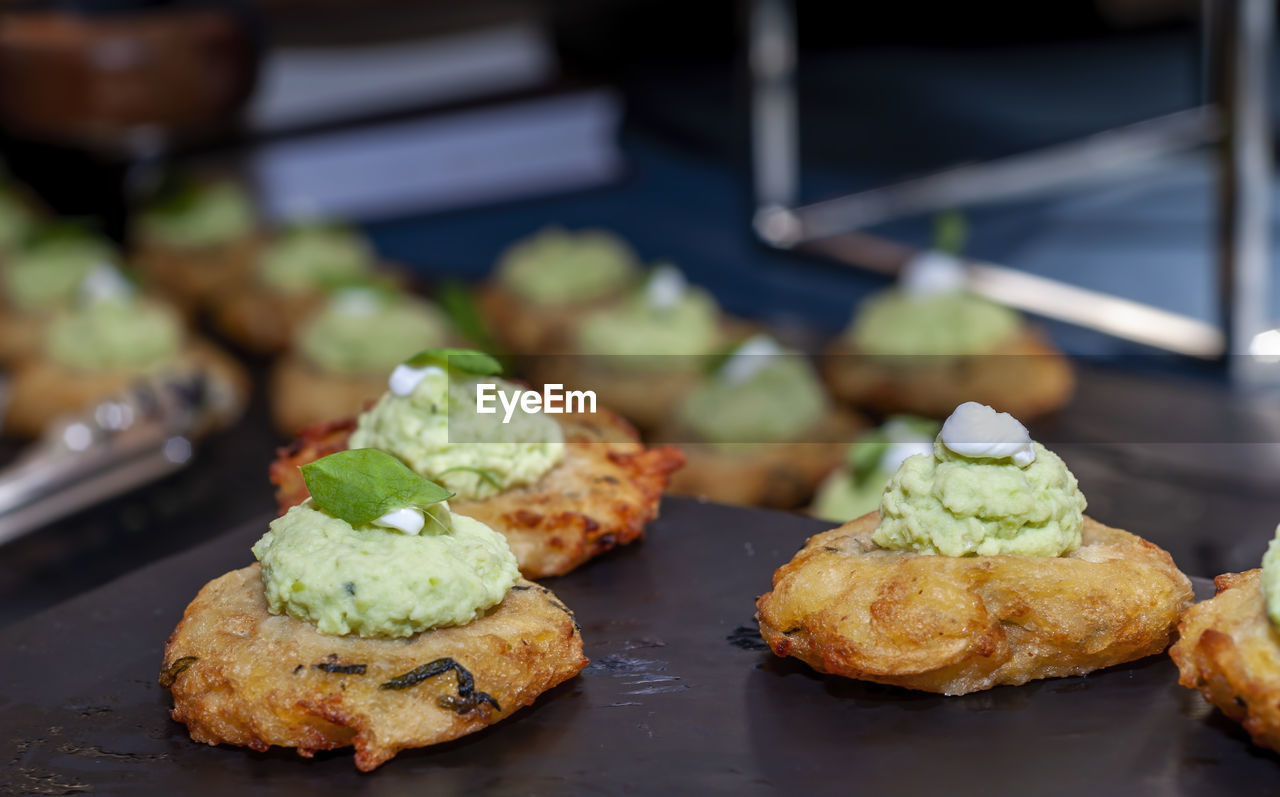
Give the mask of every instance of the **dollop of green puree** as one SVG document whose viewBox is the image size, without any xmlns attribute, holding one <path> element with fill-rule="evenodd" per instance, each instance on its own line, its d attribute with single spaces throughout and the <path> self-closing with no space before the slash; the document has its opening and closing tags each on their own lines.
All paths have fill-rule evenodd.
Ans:
<svg viewBox="0 0 1280 797">
<path fill-rule="evenodd" d="M 645 296 L 631 297 L 620 306 L 592 313 L 584 320 L 577 334 L 579 347 L 583 353 L 593 355 L 698 355 L 710 353 L 720 342 L 717 305 L 708 293 L 692 288 L 668 307 L 658 307 Z M 626 359 L 619 360 L 620 366 L 683 368 L 696 361 L 682 362 L 673 356 L 657 362 L 640 358 L 633 362 Z"/>
<path fill-rule="evenodd" d="M 749 340 L 713 375 L 695 389 L 678 410 L 681 423 L 706 441 L 723 446 L 793 441 L 820 421 L 828 407 L 825 391 L 808 360 L 801 354 L 779 348 L 773 353 L 753 353 Z M 747 365 L 747 369 L 736 371 L 735 360 Z"/>
<path fill-rule="evenodd" d="M 438 346 L 447 336 L 447 321 L 439 310 L 424 300 L 370 289 L 347 289 L 337 293 L 317 312 L 313 314 L 302 324 L 298 334 L 298 346 L 307 360 L 327 372 L 346 375 L 360 375 L 385 373 L 424 346 Z"/>
<path fill-rule="evenodd" d="M 1024 467 L 1007 458 L 970 458 L 947 449 L 940 436 L 935 440 L 933 456 L 918 454 L 906 459 L 891 479 L 880 503 L 881 522 L 871 539 L 882 548 L 952 556 L 1009 554 L 1059 557 L 1080 546 L 1086 502 L 1074 476 L 1057 454 L 1034 442 L 1035 459 Z"/>
<path fill-rule="evenodd" d="M 31 312 L 52 310 L 66 305 L 72 300 L 81 281 L 96 265 L 115 262 L 117 258 L 113 247 L 107 242 L 88 234 L 54 231 L 26 244 L 13 254 L 0 274 L 3 279 L 5 293 L 12 304 L 25 311 Z"/>
<path fill-rule="evenodd" d="M 1261 587 L 1266 603 L 1266 611 L 1273 624 L 1280 628 L 1280 527 L 1277 527 L 1276 536 L 1269 545 L 1267 550 L 1262 559 Z"/>
<path fill-rule="evenodd" d="M 405 637 L 431 628 L 466 624 L 500 601 L 519 577 L 516 561 L 504 537 L 477 520 L 449 513 L 446 504 L 435 504 L 418 535 L 372 525 L 354 525 L 313 508 L 309 502 L 294 507 L 271 523 L 268 532 L 252 547 L 253 554 L 261 563 L 265 596 L 271 612 L 315 623 L 320 632 L 339 635 L 353 633 L 366 637 Z"/>
<path fill-rule="evenodd" d="M 309 224 L 294 227 L 277 238 L 263 253 L 260 272 L 262 281 L 267 285 L 287 294 L 296 294 L 336 285 L 362 277 L 371 271 L 374 255 L 366 240 L 353 230 L 333 225 Z"/>
<path fill-rule="evenodd" d="M 494 376 L 474 376 L 435 368 L 425 375 L 407 396 L 385 393 L 375 406 L 360 416 L 350 442 L 352 448 L 375 448 L 394 454 L 416 472 L 447 487 L 462 499 L 473 500 L 492 496 L 512 487 L 535 483 L 562 459 L 564 453 L 563 432 L 553 418 L 540 414 L 514 411 L 509 423 L 504 423 L 502 414 L 477 414 L 477 383 L 496 384 L 497 389 L 508 396 L 520 387 Z"/>
<path fill-rule="evenodd" d="M 183 325 L 176 313 L 164 305 L 134 296 L 116 299 L 95 301 L 77 309 L 57 315 L 47 328 L 46 347 L 50 358 L 67 367 L 85 371 L 117 369 L 147 369 L 169 363 L 177 357 L 183 345 Z"/>
<path fill-rule="evenodd" d="M 901 290 L 888 290 L 867 300 L 844 335 L 860 349 L 868 354 L 887 355 L 953 355 L 974 354 L 989 351 L 1014 335 L 1022 322 L 1014 311 L 969 293 L 959 292 L 922 296 L 914 296 Z"/>
<path fill-rule="evenodd" d="M 239 186 L 229 181 L 184 185 L 147 209 L 140 222 L 145 234 L 168 245 L 195 248 L 222 244 L 239 238 L 251 232 L 255 224 L 255 216 L 251 200 Z"/>
<path fill-rule="evenodd" d="M 636 280 L 639 270 L 639 259 L 625 241 L 603 230 L 585 230 L 575 233 L 555 228 L 551 228 L 515 244 L 501 257 L 498 269 L 499 278 L 515 292 L 534 303 L 551 305 L 594 300 L 620 291 Z"/>
</svg>

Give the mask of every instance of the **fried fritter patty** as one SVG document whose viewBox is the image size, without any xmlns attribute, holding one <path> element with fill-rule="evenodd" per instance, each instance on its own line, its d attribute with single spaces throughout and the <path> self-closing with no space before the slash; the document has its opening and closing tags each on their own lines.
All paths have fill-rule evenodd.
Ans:
<svg viewBox="0 0 1280 797">
<path fill-rule="evenodd" d="M 521 579 L 500 604 L 466 626 L 435 629 L 404 639 L 378 639 L 320 634 L 310 623 L 268 612 L 257 563 L 210 581 L 193 600 L 167 643 L 159 681 L 174 697 L 173 719 L 186 725 L 194 741 L 240 745 L 264 752 L 270 746 L 294 747 L 305 758 L 319 751 L 354 746 L 356 767 L 369 772 L 405 749 L 451 740 L 493 724 L 534 701 L 538 695 L 577 674 L 588 663 L 573 615 L 549 590 Z"/>
<path fill-rule="evenodd" d="M 188 310 L 203 306 L 241 290 L 248 284 L 257 262 L 265 239 L 261 233 L 255 232 L 225 243 L 196 248 L 169 245 L 143 236 L 136 244 L 130 259 L 147 285 L 152 285 L 181 307 Z"/>
<path fill-rule="evenodd" d="M 1075 378 L 1067 359 L 1028 327 L 990 353 L 954 356 L 898 356 L 881 358 L 863 353 L 847 341 L 837 341 L 828 348 L 821 370 L 833 394 L 848 402 L 887 413 L 904 412 L 943 419 L 964 401 L 977 401 L 1025 420 L 1049 413 L 1065 405 L 1074 390 Z"/>
<path fill-rule="evenodd" d="M 505 536 L 517 558 L 522 575 L 533 578 L 565 574 L 598 554 L 643 537 L 644 526 L 657 517 L 661 496 L 671 473 L 685 463 L 681 450 L 668 446 L 646 449 L 628 423 L 605 409 L 592 414 L 561 416 L 566 444 L 564 458 L 535 484 L 513 488 L 482 501 L 451 500 L 451 511 L 480 520 Z M 281 513 L 309 496 L 298 467 L 345 448 L 356 421 L 349 419 L 306 429 L 295 443 L 280 450 L 269 471 Z"/>
<path fill-rule="evenodd" d="M 722 503 L 783 509 L 796 508 L 808 502 L 822 480 L 845 460 L 849 442 L 863 425 L 861 419 L 839 409 L 831 409 L 817 425 L 802 436 L 803 442 L 760 443 L 724 446 L 707 443 L 685 443 L 686 465 L 671 478 L 670 492 L 704 498 Z M 667 440 L 691 440 L 692 433 L 673 430 L 664 434 Z"/>
<path fill-rule="evenodd" d="M 387 381 L 385 373 L 362 375 L 346 375 L 329 373 L 313 365 L 299 354 L 290 353 L 277 358 L 270 376 L 271 419 L 278 430 L 289 435 L 298 434 L 311 427 L 324 424 L 328 419 L 346 417 L 371 405 L 386 391 Z"/>
<path fill-rule="evenodd" d="M 84 411 L 98 403 L 126 392 L 132 385 L 148 376 L 135 370 L 78 371 L 46 359 L 28 361 L 14 372 L 12 394 L 2 427 L 10 434 L 26 437 L 38 437 L 49 424 L 60 417 Z M 174 365 L 157 373 L 199 370 L 207 375 L 211 388 L 224 398 L 228 417 L 236 417 L 247 400 L 249 388 L 249 379 L 242 366 L 219 348 L 201 339 L 194 339 L 187 342 Z"/>
<path fill-rule="evenodd" d="M 1183 615 L 1178 625 L 1179 639 L 1168 652 L 1180 671 L 1179 684 L 1200 691 L 1206 700 L 1244 727 L 1256 744 L 1280 752 L 1280 635 L 1267 617 L 1261 585 L 1261 569 L 1240 573 L 1227 573 L 1214 578 L 1219 593 L 1213 598 L 1191 607 Z"/>
<path fill-rule="evenodd" d="M 497 340 L 509 353 L 517 355 L 545 355 L 569 351 L 572 330 L 579 320 L 587 314 L 607 307 L 616 302 L 621 294 L 615 294 L 591 300 L 552 305 L 540 305 L 523 298 L 497 280 L 491 280 L 478 289 L 475 298 L 481 312 Z"/>
<path fill-rule="evenodd" d="M 996 556 L 952 557 L 879 549 L 870 538 L 880 519 L 874 511 L 833 530 L 813 536 L 796 556 L 773 575 L 773 590 L 756 601 L 762 636 L 778 656 L 796 656 L 818 671 L 926 691 L 956 695 L 1041 678 L 1077 675 L 1161 652 L 1169 645 L 1179 613 L 1193 600 L 1191 584 L 1164 550 L 1134 535 L 1085 518 L 1082 546 L 1064 557 Z"/>
</svg>

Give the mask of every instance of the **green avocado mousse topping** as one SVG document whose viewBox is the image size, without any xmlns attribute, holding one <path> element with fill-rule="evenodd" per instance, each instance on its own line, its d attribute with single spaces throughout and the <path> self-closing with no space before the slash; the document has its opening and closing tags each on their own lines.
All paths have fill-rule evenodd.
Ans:
<svg viewBox="0 0 1280 797">
<path fill-rule="evenodd" d="M 281 234 L 266 247 L 261 257 L 259 275 L 264 284 L 283 293 L 298 294 L 331 287 L 362 278 L 370 272 L 374 259 L 373 251 L 366 240 L 354 230 L 340 225 L 311 223 L 295 226 Z"/>
<path fill-rule="evenodd" d="M 26 312 L 42 312 L 54 310 L 71 304 L 82 281 L 94 267 L 103 264 L 114 265 L 118 260 L 116 251 L 110 243 L 73 222 L 54 222 L 37 227 L 9 258 L 0 272 L 5 296 L 13 306 Z"/>
<path fill-rule="evenodd" d="M 335 635 L 356 634 L 363 637 L 406 637 L 432 628 L 467 624 L 501 601 L 519 577 L 516 560 L 504 537 L 477 520 L 451 513 L 446 502 L 452 493 L 415 473 L 388 453 L 370 449 L 349 449 L 302 466 L 302 473 L 312 497 L 275 520 L 251 550 L 261 564 L 265 597 L 270 611 L 314 623 L 320 632 Z"/>
<path fill-rule="evenodd" d="M 35 216 L 31 209 L 14 188 L 4 184 L 3 177 L 0 175 L 0 253 L 10 253 L 16 250 L 35 224 Z"/>
<path fill-rule="evenodd" d="M 618 307 L 594 312 L 584 319 L 577 332 L 578 349 L 586 355 L 701 355 L 711 353 L 721 342 L 719 309 L 714 299 L 706 291 L 689 286 L 682 272 L 670 264 L 660 264 L 652 270 L 643 287 Z M 624 366 L 629 362 L 625 358 L 619 363 Z M 679 363 L 664 363 L 668 368 Z"/>
<path fill-rule="evenodd" d="M 891 356 L 898 355 L 966 355 L 990 351 L 1015 335 L 1023 322 L 1016 312 L 967 291 L 964 267 L 956 257 L 937 251 L 928 251 L 914 258 L 905 266 L 898 287 L 878 293 L 865 301 L 844 334 L 845 339 L 867 354 Z"/>
<path fill-rule="evenodd" d="M 1280 628 L 1280 527 L 1277 527 L 1275 538 L 1271 541 L 1262 559 L 1261 568 L 1261 587 L 1265 602 L 1267 614 L 1275 627 Z"/>
<path fill-rule="evenodd" d="M 767 335 L 760 334 L 748 339 L 727 356 L 714 373 L 694 390 L 678 410 L 680 423 L 706 441 L 723 445 L 784 442 L 795 439 L 819 422 L 828 408 L 825 391 L 808 359 L 798 352 L 785 349 Z"/>
<path fill-rule="evenodd" d="M 877 509 L 885 487 L 893 474 L 907 458 L 916 454 L 932 455 L 934 441 L 940 426 L 935 420 L 906 415 L 897 415 L 889 417 L 884 424 L 859 436 L 849 448 L 846 465 L 832 472 L 820 486 L 810 511 L 816 517 L 842 523 Z"/>
<path fill-rule="evenodd" d="M 500 281 L 522 297 L 536 304 L 551 305 L 590 301 L 618 293 L 633 284 L 639 272 L 639 260 L 628 244 L 612 233 L 593 229 L 571 232 L 558 228 L 548 228 L 531 237 L 515 243 L 500 258 L 497 271 Z"/>
<path fill-rule="evenodd" d="M 436 346 L 445 341 L 448 325 L 440 311 L 428 302 L 376 286 L 344 288 L 333 293 L 325 303 L 302 323 L 297 334 L 297 346 L 306 360 L 326 372 L 344 375 L 384 374 L 425 346 Z"/>
<path fill-rule="evenodd" d="M 175 182 L 142 214 L 140 225 L 144 235 L 161 243 L 176 247 L 197 248 L 224 244 L 240 238 L 252 232 L 256 223 L 253 205 L 246 192 L 233 181 L 220 180 L 211 182 Z"/>
<path fill-rule="evenodd" d="M 465 500 L 483 499 L 514 487 L 533 484 L 564 458 L 563 431 L 558 423 L 546 415 L 525 411 L 518 401 L 507 419 L 502 413 L 486 414 L 479 412 L 477 384 L 494 385 L 497 393 L 512 400 L 522 388 L 497 376 L 502 371 L 499 362 L 481 352 L 457 349 L 428 349 L 407 360 L 392 371 L 388 390 L 370 410 L 360 415 L 350 441 L 352 448 L 376 448 L 395 455 L 419 474 L 439 482 Z"/>
<path fill-rule="evenodd" d="M 55 314 L 46 332 L 46 350 L 51 360 L 70 368 L 83 371 L 118 370 L 146 370 L 170 363 L 177 357 L 183 345 L 184 327 L 178 314 L 167 306 L 139 296 L 135 287 L 114 266 L 100 265 L 91 270 L 80 283 L 78 307 Z"/>
<path fill-rule="evenodd" d="M 1086 501 L 1073 474 L 1056 454 L 1031 440 L 1026 428 L 1011 416 L 975 402 L 965 402 L 948 418 L 934 443 L 932 454 L 916 454 L 905 459 L 891 478 L 880 503 L 881 520 L 871 539 L 882 548 L 952 556 L 1009 554 L 1059 557 L 1080 546 Z"/>
</svg>

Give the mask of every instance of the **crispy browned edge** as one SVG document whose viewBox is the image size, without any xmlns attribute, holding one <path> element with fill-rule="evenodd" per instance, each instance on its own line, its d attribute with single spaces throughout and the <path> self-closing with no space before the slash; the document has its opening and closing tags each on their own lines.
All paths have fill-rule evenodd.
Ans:
<svg viewBox="0 0 1280 797">
<path fill-rule="evenodd" d="M 623 419 L 606 409 L 590 415 L 566 415 L 562 421 L 567 446 L 565 458 L 536 484 L 510 490 L 486 500 L 450 502 L 454 511 L 481 520 L 508 538 L 524 575 L 531 578 L 562 575 L 601 553 L 641 538 L 646 524 L 657 517 L 662 494 L 672 473 L 684 464 L 684 454 L 676 447 L 664 446 L 645 449 L 634 430 Z M 280 449 L 269 470 L 281 513 L 309 496 L 298 467 L 345 448 L 356 421 L 350 418 L 309 427 L 292 444 Z"/>
<path fill-rule="evenodd" d="M 1024 325 L 1017 335 L 989 353 L 951 357 L 921 356 L 922 366 L 909 369 L 900 363 L 886 364 L 863 353 L 845 339 L 839 338 L 828 345 L 821 370 L 834 396 L 847 402 L 886 413 L 903 412 L 943 418 L 963 401 L 978 401 L 1025 420 L 1051 413 L 1068 403 L 1075 389 L 1075 379 L 1069 360 L 1029 325 Z"/>
<path fill-rule="evenodd" d="M 1240 573 L 1225 573 L 1213 579 L 1218 591 L 1215 597 L 1188 608 L 1179 622 L 1179 640 L 1168 651 L 1178 668 L 1180 685 L 1199 691 L 1206 701 L 1243 726 L 1255 744 L 1280 752 L 1280 635 L 1267 618 L 1261 583 L 1261 569 L 1254 569 Z"/>
</svg>

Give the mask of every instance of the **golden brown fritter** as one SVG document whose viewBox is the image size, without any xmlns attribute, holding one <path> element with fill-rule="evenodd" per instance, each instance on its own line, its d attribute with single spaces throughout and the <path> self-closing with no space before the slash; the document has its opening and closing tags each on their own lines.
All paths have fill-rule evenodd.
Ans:
<svg viewBox="0 0 1280 797">
<path fill-rule="evenodd" d="M 496 280 L 491 280 L 477 290 L 476 301 L 496 340 L 503 346 L 506 353 L 521 355 L 561 354 L 573 350 L 570 345 L 572 329 L 584 315 L 608 307 L 617 301 L 623 292 L 597 299 L 553 305 L 540 305 L 520 296 Z"/>
<path fill-rule="evenodd" d="M 375 402 L 387 389 L 387 375 L 382 372 L 366 375 L 347 375 L 330 373 L 314 366 L 301 355 L 290 353 L 277 359 L 270 376 L 270 395 L 272 420 L 278 430 L 291 436 L 335 418 L 344 418 L 361 411 Z"/>
<path fill-rule="evenodd" d="M 36 437 L 53 421 L 62 416 L 85 411 L 97 403 L 122 394 L 135 383 L 152 375 L 131 370 L 82 371 L 66 367 L 46 359 L 28 361 L 14 372 L 9 406 L 3 420 L 4 431 L 17 436 Z M 211 386 L 225 400 L 227 417 L 237 417 L 248 397 L 249 381 L 245 371 L 235 360 L 212 344 L 197 339 L 188 341 L 175 364 L 158 372 L 200 370 L 208 375 Z"/>
<path fill-rule="evenodd" d="M 402 640 L 323 635 L 307 622 L 268 612 L 257 563 L 209 581 L 187 608 L 166 646 L 159 682 L 174 694 L 173 720 L 187 724 L 192 739 L 203 743 L 243 745 L 262 752 L 271 746 L 293 747 L 306 758 L 321 750 L 354 746 L 356 767 L 369 772 L 407 748 L 427 746 L 480 730 L 529 705 L 542 693 L 577 674 L 587 663 L 573 615 L 550 591 L 522 579 L 499 605 L 465 626 L 430 630 Z"/>
<path fill-rule="evenodd" d="M 1161 652 L 1169 645 L 1179 613 L 1193 600 L 1191 584 L 1164 550 L 1130 533 L 1105 526 L 1086 517 L 1081 547 L 1064 557 L 998 556 L 950 557 L 879 549 L 870 538 L 880 519 L 874 511 L 833 530 L 813 536 L 796 556 L 773 575 L 773 590 L 756 601 L 762 636 L 777 655 L 798 657 L 820 672 L 946 694 L 965 694 L 1003 684 L 1018 685 L 1037 678 L 1077 675 Z"/>
<path fill-rule="evenodd" d="M 1168 652 L 1180 671 L 1179 684 L 1200 691 L 1206 700 L 1244 727 L 1256 744 L 1280 752 L 1280 635 L 1267 617 L 1261 585 L 1261 569 L 1254 569 L 1243 573 L 1227 573 L 1214 578 L 1219 593 L 1213 598 L 1192 607 L 1183 614 L 1178 626 L 1179 639 Z"/>
<path fill-rule="evenodd" d="M 802 442 L 757 443 L 724 446 L 708 443 L 681 443 L 686 456 L 686 465 L 672 477 L 669 492 L 699 497 L 722 503 L 783 509 L 796 508 L 808 502 L 822 480 L 845 460 L 849 442 L 864 425 L 860 419 L 841 410 L 832 409 L 818 425 L 801 436 Z M 663 434 L 666 440 L 692 440 L 692 433 L 673 430 Z"/>
<path fill-rule="evenodd" d="M 136 244 L 131 260 L 145 283 L 154 287 L 186 311 L 202 307 L 243 289 L 249 283 L 265 239 L 261 233 L 253 233 L 225 243 L 195 248 L 170 245 L 144 236 Z"/>
<path fill-rule="evenodd" d="M 323 303 L 326 295 L 320 291 L 292 294 L 268 289 L 255 282 L 239 290 L 215 297 L 211 309 L 211 318 L 218 331 L 228 339 L 245 348 L 257 352 L 271 354 L 280 353 L 287 348 L 297 326 Z"/>
<path fill-rule="evenodd" d="M 671 473 L 685 463 L 681 450 L 668 446 L 646 449 L 632 428 L 618 416 L 604 409 L 592 414 L 561 416 L 566 444 L 564 458 L 535 484 L 510 489 L 488 499 L 472 501 L 450 500 L 454 512 L 480 520 L 505 536 L 516 556 L 523 575 L 532 578 L 561 575 L 615 546 L 627 544 L 643 536 L 644 526 L 657 517 L 661 496 Z M 309 496 L 298 467 L 345 448 L 356 421 L 344 420 L 307 429 L 293 444 L 280 450 L 270 472 L 281 512 Z"/>
<path fill-rule="evenodd" d="M 970 401 L 986 404 L 1024 420 L 1050 413 L 1066 404 L 1074 390 L 1074 377 L 1069 361 L 1028 326 L 1020 334 L 989 353 L 959 356 L 879 357 L 862 353 L 845 339 L 831 343 L 821 368 L 832 393 L 844 401 L 886 413 L 908 413 L 941 418 L 950 414 L 961 402 Z"/>
</svg>

